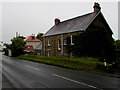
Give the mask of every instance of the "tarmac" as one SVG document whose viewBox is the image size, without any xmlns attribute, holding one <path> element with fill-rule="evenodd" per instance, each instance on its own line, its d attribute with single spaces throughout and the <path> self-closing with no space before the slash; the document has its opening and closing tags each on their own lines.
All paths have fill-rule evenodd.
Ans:
<svg viewBox="0 0 120 90">
<path fill-rule="evenodd" d="M 14 88 L 14 87 L 10 81 L 2 74 L 2 79 L 0 83 L 2 83 L 2 90 L 10 88 Z"/>
</svg>

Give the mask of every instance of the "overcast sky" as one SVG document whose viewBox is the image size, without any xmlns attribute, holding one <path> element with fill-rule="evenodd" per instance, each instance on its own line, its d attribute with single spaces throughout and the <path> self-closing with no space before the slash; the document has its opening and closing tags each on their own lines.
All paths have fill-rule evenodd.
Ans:
<svg viewBox="0 0 120 90">
<path fill-rule="evenodd" d="M 18 32 L 22 35 L 24 36 L 28 36 L 32 34 L 36 34 L 40 32 L 43 33 L 47 32 L 54 24 L 54 20 L 56 17 L 60 19 L 62 21 L 72 18 L 77 17 L 75 16 L 80 16 L 87 13 L 93 12 L 93 9 L 94 1 L 92 2 L 32 2 L 26 1 L 28 2 L 2 2 L 0 5 L 0 16 L 2 20 L 1 22 L 0 20 L 0 27 L 1 31 L 0 36 L 1 36 L 2 33 L 2 38 L 0 37 L 0 40 L 2 40 L 5 42 L 9 43 L 12 38 L 14 37 L 16 32 Z M 118 2 L 97 2 L 99 3 L 101 7 L 101 11 L 113 32 L 114 33 L 113 37 L 114 39 L 118 39 Z M 1 27 L 2 25 L 2 29 Z"/>
</svg>

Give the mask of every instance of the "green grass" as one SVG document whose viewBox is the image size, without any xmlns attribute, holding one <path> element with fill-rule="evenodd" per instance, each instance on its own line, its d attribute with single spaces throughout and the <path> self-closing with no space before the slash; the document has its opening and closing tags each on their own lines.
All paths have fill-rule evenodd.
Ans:
<svg viewBox="0 0 120 90">
<path fill-rule="evenodd" d="M 68 68 L 79 70 L 94 71 L 102 71 L 104 66 L 103 62 L 98 61 L 96 58 L 85 57 L 79 58 L 74 58 L 60 57 L 48 57 L 44 56 L 32 55 L 20 55 L 22 56 L 18 56 L 18 58 L 27 60 L 36 61 L 41 63 L 52 64 L 50 65 L 55 65 Z"/>
</svg>

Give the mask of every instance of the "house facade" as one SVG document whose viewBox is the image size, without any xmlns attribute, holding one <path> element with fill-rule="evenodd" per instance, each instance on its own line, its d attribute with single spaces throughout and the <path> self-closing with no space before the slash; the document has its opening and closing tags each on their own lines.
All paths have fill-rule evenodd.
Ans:
<svg viewBox="0 0 120 90">
<path fill-rule="evenodd" d="M 99 4 L 97 3 L 95 3 L 93 7 L 93 9 L 94 11 L 90 13 L 80 16 L 70 19 L 61 22 L 60 19 L 57 18 L 53 21 L 55 21 L 55 25 L 43 35 L 43 55 L 46 56 L 68 56 L 68 54 L 65 47 L 67 44 L 66 37 L 68 37 L 69 36 L 71 40 L 71 45 L 74 45 L 73 36 L 74 34 L 81 33 L 85 31 L 90 29 L 91 27 L 96 26 L 104 28 L 104 29 L 108 34 L 109 38 L 113 39 L 112 38 L 112 33 L 113 35 L 112 31 L 106 21 L 101 11 L 101 8 Z M 72 52 L 71 55 L 72 57 Z"/>
<path fill-rule="evenodd" d="M 25 51 L 30 52 L 32 52 L 36 50 L 42 52 L 40 51 L 42 47 L 39 49 L 37 48 L 40 47 L 42 45 L 42 41 L 38 39 L 33 35 L 27 37 L 23 40 L 26 42 L 25 49 Z"/>
</svg>

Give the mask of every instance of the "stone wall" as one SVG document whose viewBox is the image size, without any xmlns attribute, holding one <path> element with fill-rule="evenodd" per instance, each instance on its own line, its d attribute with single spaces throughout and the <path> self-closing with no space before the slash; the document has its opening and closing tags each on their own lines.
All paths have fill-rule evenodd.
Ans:
<svg viewBox="0 0 120 90">
<path fill-rule="evenodd" d="M 68 56 L 68 55 L 65 48 L 64 41 L 63 41 L 66 37 L 74 34 L 77 33 L 76 31 L 75 33 L 63 34 L 51 36 L 43 37 L 43 54 L 44 56 L 48 56 L 49 51 L 50 52 L 50 56 Z M 60 40 L 60 51 L 58 48 L 58 40 Z M 50 47 L 48 44 L 48 38 L 50 42 Z"/>
</svg>

